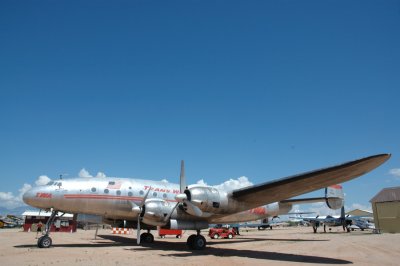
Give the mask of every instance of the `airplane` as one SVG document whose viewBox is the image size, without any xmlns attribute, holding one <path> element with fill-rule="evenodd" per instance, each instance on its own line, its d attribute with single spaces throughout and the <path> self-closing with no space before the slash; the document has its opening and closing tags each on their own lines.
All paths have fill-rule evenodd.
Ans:
<svg viewBox="0 0 400 266">
<path fill-rule="evenodd" d="M 0 217 L 0 228 L 14 228 L 18 226 L 18 224 L 6 217 Z"/>
<path fill-rule="evenodd" d="M 341 209 L 341 213 L 340 217 L 337 218 L 330 215 L 328 215 L 324 218 L 319 218 L 319 216 L 318 216 L 314 218 L 303 218 L 303 220 L 309 223 L 313 228 L 314 233 L 317 233 L 317 228 L 321 225 L 323 225 L 325 234 L 326 232 L 326 226 L 331 227 L 342 226 L 344 231 L 350 232 L 349 226 L 352 224 L 352 220 L 345 216 L 344 206 L 342 206 Z"/>
<path fill-rule="evenodd" d="M 187 246 L 193 250 L 200 250 L 206 248 L 206 239 L 200 234 L 201 230 L 209 228 L 209 224 L 234 223 L 252 221 L 289 212 L 294 203 L 312 201 L 316 199 L 290 199 L 296 196 L 350 180 L 369 172 L 384 163 L 390 158 L 391 154 L 378 154 L 338 165 L 234 190 L 227 191 L 210 186 L 198 185 L 186 186 L 184 162 L 181 162 L 180 184 L 175 184 L 159 181 L 107 177 L 85 178 L 51 181 L 47 185 L 35 187 L 24 193 L 23 199 L 26 204 L 42 209 L 51 210 L 52 213 L 44 228 L 43 236 L 39 238 L 37 244 L 39 248 L 49 248 L 52 244 L 52 240 L 49 236 L 49 230 L 58 212 L 68 213 L 102 215 L 105 223 L 111 223 L 126 220 L 129 227 L 137 228 L 137 245 L 142 242 L 152 243 L 155 237 L 149 232 L 159 226 L 166 229 L 196 230 L 196 234 L 190 235 L 187 240 Z M 343 198 L 336 196 L 337 188 L 329 191 L 335 196 L 329 195 L 323 199 L 330 208 L 339 209 L 343 204 Z M 148 230 L 140 235 L 141 229 Z"/>
<path fill-rule="evenodd" d="M 358 229 L 362 231 L 370 229 L 373 230 L 375 229 L 375 224 L 370 221 L 374 219 L 371 217 L 367 217 L 356 216 L 352 217 L 348 217 L 352 219 L 352 223 L 348 228 L 352 230 L 353 231 L 356 229 Z"/>
</svg>

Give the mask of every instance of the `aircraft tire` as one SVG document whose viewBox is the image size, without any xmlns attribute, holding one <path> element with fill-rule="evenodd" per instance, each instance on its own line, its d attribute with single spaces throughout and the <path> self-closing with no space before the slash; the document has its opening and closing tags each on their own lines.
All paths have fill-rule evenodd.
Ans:
<svg viewBox="0 0 400 266">
<path fill-rule="evenodd" d="M 190 235 L 187 240 L 187 246 L 190 248 L 188 249 L 193 249 L 193 241 L 196 236 L 197 235 Z"/>
<path fill-rule="evenodd" d="M 206 245 L 206 239 L 201 235 L 195 235 L 195 236 L 192 241 L 192 249 L 195 250 L 201 250 L 205 249 Z"/>
<path fill-rule="evenodd" d="M 41 248 L 47 248 L 51 247 L 52 243 L 52 239 L 50 237 L 46 236 L 43 236 L 39 238 L 38 243 L 38 247 Z"/>
<path fill-rule="evenodd" d="M 314 233 L 317 233 L 317 227 L 315 226 L 313 226 L 313 229 Z"/>
<path fill-rule="evenodd" d="M 140 235 L 141 239 L 141 242 L 146 243 L 153 243 L 154 241 L 154 236 L 150 233 L 144 233 Z"/>
</svg>

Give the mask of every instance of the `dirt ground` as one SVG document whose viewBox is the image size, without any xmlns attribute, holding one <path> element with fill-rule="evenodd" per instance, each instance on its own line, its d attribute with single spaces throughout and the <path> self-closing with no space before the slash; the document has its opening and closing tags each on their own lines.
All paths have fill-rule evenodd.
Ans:
<svg viewBox="0 0 400 266">
<path fill-rule="evenodd" d="M 155 235 L 155 243 L 139 247 L 136 243 L 136 231 L 131 235 L 113 235 L 110 230 L 99 230 L 97 239 L 94 239 L 95 230 L 84 231 L 80 230 L 76 233 L 52 233 L 53 245 L 50 249 L 39 249 L 36 245 L 35 233 L 28 233 L 15 229 L 6 229 L 0 230 L 0 265 L 28 265 L 32 266 L 53 265 L 108 265 L 214 265 L 266 265 L 331 264 L 386 265 L 400 265 L 400 234 L 374 234 L 364 231 L 345 233 L 338 228 L 333 228 L 331 232 L 313 234 L 311 228 L 303 227 L 288 227 L 262 231 L 241 229 L 241 235 L 231 239 L 219 239 L 213 240 L 206 236 L 207 241 L 207 249 L 200 251 L 189 251 L 186 246 L 186 238 L 193 232 L 186 232 L 181 240 L 171 236 L 162 239 Z"/>
</svg>

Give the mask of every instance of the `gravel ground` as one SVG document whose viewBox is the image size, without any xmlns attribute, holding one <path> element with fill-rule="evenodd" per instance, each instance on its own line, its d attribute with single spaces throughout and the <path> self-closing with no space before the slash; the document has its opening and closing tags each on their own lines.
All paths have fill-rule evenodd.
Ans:
<svg viewBox="0 0 400 266">
<path fill-rule="evenodd" d="M 136 231 L 131 235 L 113 235 L 110 230 L 100 230 L 96 239 L 92 230 L 86 231 L 80 230 L 76 233 L 52 233 L 53 245 L 50 249 L 39 249 L 36 245 L 35 233 L 28 233 L 15 229 L 0 229 L 0 265 L 38 265 L 97 265 L 148 265 L 152 263 L 159 265 L 273 265 L 338 264 L 377 265 L 400 265 L 400 234 L 375 234 L 365 231 L 345 233 L 339 228 L 334 228 L 328 233 L 312 233 L 312 228 L 302 227 L 289 227 L 263 231 L 251 230 L 247 231 L 242 229 L 241 234 L 233 239 L 211 239 L 207 236 L 207 249 L 200 251 L 189 251 L 186 246 L 186 240 L 191 232 L 186 232 L 181 240 L 171 236 L 162 239 L 155 235 L 155 243 L 142 246 L 136 245 Z"/>
</svg>

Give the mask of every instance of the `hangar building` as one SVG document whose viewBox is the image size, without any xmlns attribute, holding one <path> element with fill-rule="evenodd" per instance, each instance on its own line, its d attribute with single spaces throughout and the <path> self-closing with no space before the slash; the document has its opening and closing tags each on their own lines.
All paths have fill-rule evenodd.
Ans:
<svg viewBox="0 0 400 266">
<path fill-rule="evenodd" d="M 382 232 L 393 233 L 400 233 L 400 187 L 391 187 L 389 188 L 384 188 L 376 195 L 370 200 L 373 210 L 375 226 L 378 229 Z"/>
<path fill-rule="evenodd" d="M 43 224 L 43 229 L 44 231 L 44 226 L 49 218 L 51 214 L 50 212 L 42 211 L 26 211 L 22 214 L 25 222 L 23 226 L 25 232 L 36 231 L 39 223 Z M 54 223 L 49 230 L 52 232 L 76 232 L 77 224 L 76 220 L 73 214 L 64 214 L 63 216 L 57 215 Z"/>
</svg>

